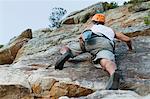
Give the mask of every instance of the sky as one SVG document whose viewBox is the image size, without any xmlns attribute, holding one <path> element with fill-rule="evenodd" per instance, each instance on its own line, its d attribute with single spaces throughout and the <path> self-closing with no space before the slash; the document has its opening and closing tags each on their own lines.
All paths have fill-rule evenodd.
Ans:
<svg viewBox="0 0 150 99">
<path fill-rule="evenodd" d="M 85 8 L 91 5 L 101 1 L 103 2 L 105 1 L 110 2 L 114 1 L 118 3 L 119 5 L 126 1 L 130 1 L 128 0 L 0 0 L 0 44 L 7 44 L 12 37 L 17 36 L 23 31 L 31 27 L 32 31 L 37 30 L 43 28 L 47 28 L 49 24 L 49 19 L 48 21 L 49 14 L 51 9 L 55 7 L 61 7 L 67 10 L 68 14 L 71 12 Z"/>
</svg>

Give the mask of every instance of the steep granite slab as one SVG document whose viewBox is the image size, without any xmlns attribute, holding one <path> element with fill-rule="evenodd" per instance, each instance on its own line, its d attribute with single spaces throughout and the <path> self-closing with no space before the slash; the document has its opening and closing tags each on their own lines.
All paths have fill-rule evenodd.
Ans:
<svg viewBox="0 0 150 99">
<path fill-rule="evenodd" d="M 26 74 L 22 73 L 22 71 L 15 69 L 14 69 L 10 67 L 9 68 L 7 67 L 2 67 L 4 68 L 0 68 L 0 76 L 1 74 L 0 79 L 0 98 L 3 99 L 18 99 L 28 96 L 30 96 L 31 90 L 31 88 L 26 76 L 24 75 Z"/>
<path fill-rule="evenodd" d="M 30 93 L 29 91 L 30 87 L 24 85 L 23 78 L 28 79 L 28 81 L 24 81 L 30 84 L 32 91 L 33 97 L 38 98 L 57 98 L 66 95 L 70 97 L 78 97 L 90 94 L 94 91 L 99 90 L 104 90 L 109 77 L 107 72 L 101 69 L 94 67 L 91 60 L 91 55 L 87 53 L 81 55 L 72 59 L 65 63 L 65 67 L 62 71 L 54 70 L 54 65 L 56 61 L 61 55 L 59 52 L 60 48 L 66 44 L 72 41 L 77 41 L 76 39 L 81 32 L 90 24 L 90 19 L 84 24 L 69 25 L 65 25 L 53 31 L 46 29 L 41 30 L 33 32 L 33 38 L 20 49 L 15 60 L 12 65 L 8 65 L 1 66 L 4 74 L 6 69 L 6 74 L 11 74 L 10 78 L 11 77 L 15 79 L 15 77 L 19 78 L 20 76 L 24 77 L 17 80 L 19 81 L 19 86 L 26 86 L 22 88 L 24 94 L 20 97 L 23 97 Z M 141 36 L 133 38 L 133 44 L 135 52 L 128 52 L 125 44 L 121 42 L 117 42 L 116 50 L 117 60 L 117 65 L 122 71 L 123 79 L 121 80 L 121 84 L 120 89 L 131 90 L 136 92 L 141 95 L 148 95 L 150 90 L 150 78 L 149 72 L 150 68 L 149 63 L 149 49 L 150 51 L 149 44 L 150 44 L 149 29 L 150 27 L 144 24 L 143 18 L 148 14 L 149 8 L 143 11 L 135 12 L 129 12 L 129 5 L 124 7 L 120 7 L 106 12 L 107 18 L 109 18 L 106 25 L 113 27 L 116 31 L 121 31 L 128 34 L 132 37 L 137 36 Z M 9 87 L 18 91 L 7 90 L 13 95 L 10 95 L 16 97 L 15 94 L 20 91 L 20 87 L 16 87 L 18 83 L 14 83 L 14 80 L 10 79 L 14 87 Z M 4 90 L 2 90 L 2 97 L 5 97 L 7 92 Z M 18 73 L 19 77 L 12 73 L 16 73 L 19 71 L 13 71 L 16 69 L 21 71 Z M 2 79 L 3 83 L 8 83 L 6 79 Z M 7 75 L 1 77 L 9 78 Z M 148 36 L 143 37 L 143 34 Z M 80 92 L 76 92 L 77 89 Z M 22 75 L 21 72 L 25 74 Z M 10 68 L 9 70 L 6 68 Z M 1 89 L 5 89 L 4 87 Z M 8 89 L 6 86 L 6 90 Z M 115 12 L 116 14 L 112 13 Z"/>
<path fill-rule="evenodd" d="M 150 36 L 136 37 L 133 41 L 134 52 L 127 52 L 124 50 L 116 49 L 117 53 L 117 62 L 119 67 L 122 71 L 123 79 L 122 85 L 120 86 L 122 90 L 123 89 L 133 90 L 141 95 L 145 95 L 150 94 L 150 61 Z M 126 49 L 123 47 L 122 45 L 122 49 Z M 121 46 L 121 44 L 117 47 Z"/>
<path fill-rule="evenodd" d="M 3 64 L 10 64 L 14 62 L 12 61 L 14 61 L 17 54 L 20 48 L 29 41 L 32 37 L 32 33 L 31 29 L 28 29 L 23 32 L 17 37 L 11 40 L 8 45 L 7 45 L 0 49 L 0 62 L 1 66 Z"/>
</svg>

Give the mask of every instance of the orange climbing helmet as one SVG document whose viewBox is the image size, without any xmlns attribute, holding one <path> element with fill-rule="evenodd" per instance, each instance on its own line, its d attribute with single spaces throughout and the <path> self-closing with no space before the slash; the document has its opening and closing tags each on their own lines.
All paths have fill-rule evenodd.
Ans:
<svg viewBox="0 0 150 99">
<path fill-rule="evenodd" d="M 92 21 L 103 22 L 105 22 L 105 15 L 103 14 L 96 14 L 92 17 Z"/>
</svg>

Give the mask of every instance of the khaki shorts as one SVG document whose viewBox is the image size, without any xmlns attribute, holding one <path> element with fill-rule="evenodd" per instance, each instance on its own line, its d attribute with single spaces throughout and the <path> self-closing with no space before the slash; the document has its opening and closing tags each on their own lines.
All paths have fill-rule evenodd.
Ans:
<svg viewBox="0 0 150 99">
<path fill-rule="evenodd" d="M 93 60 L 95 64 L 97 60 L 105 58 L 106 59 L 108 59 L 115 62 L 115 57 L 113 53 L 112 54 L 113 49 L 112 44 L 111 46 L 110 41 L 105 38 L 101 37 L 94 37 L 96 38 L 92 38 L 91 41 L 85 42 L 85 46 L 87 51 L 93 55 L 94 55 L 94 59 Z M 84 52 L 81 50 L 79 42 L 75 41 L 74 42 L 70 42 L 67 46 L 70 48 L 72 53 L 74 57 Z M 107 49 L 111 49 L 109 50 L 104 49 L 104 46 L 107 45 Z M 102 42 L 104 43 L 101 43 Z"/>
</svg>

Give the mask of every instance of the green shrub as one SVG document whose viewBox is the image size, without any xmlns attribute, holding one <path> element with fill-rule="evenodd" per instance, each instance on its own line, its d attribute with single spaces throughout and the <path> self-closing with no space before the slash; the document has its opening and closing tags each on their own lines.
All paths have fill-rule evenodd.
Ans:
<svg viewBox="0 0 150 99">
<path fill-rule="evenodd" d="M 123 5 L 127 5 L 129 3 L 125 1 L 123 4 Z"/>
<path fill-rule="evenodd" d="M 90 16 L 90 13 L 86 13 L 86 14 L 82 16 L 81 15 L 80 22 L 85 23 L 86 23 Z"/>
<path fill-rule="evenodd" d="M 115 2 L 111 2 L 110 5 L 110 9 L 116 8 L 119 7 L 117 3 Z"/>
<path fill-rule="evenodd" d="M 148 16 L 144 17 L 144 22 L 146 25 L 150 25 L 150 14 L 149 12 Z"/>
<path fill-rule="evenodd" d="M 113 9 L 119 7 L 117 3 L 115 2 L 107 3 L 109 2 L 104 2 L 103 5 L 103 7 L 105 11 L 111 9 Z"/>
<path fill-rule="evenodd" d="M 124 2 L 124 5 L 129 4 L 139 4 L 140 3 L 150 1 L 148 0 L 131 0 L 127 2 Z"/>
<path fill-rule="evenodd" d="M 0 45 L 0 49 L 1 48 L 5 45 Z"/>
</svg>

